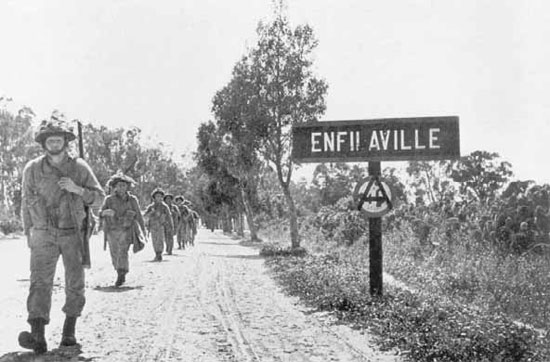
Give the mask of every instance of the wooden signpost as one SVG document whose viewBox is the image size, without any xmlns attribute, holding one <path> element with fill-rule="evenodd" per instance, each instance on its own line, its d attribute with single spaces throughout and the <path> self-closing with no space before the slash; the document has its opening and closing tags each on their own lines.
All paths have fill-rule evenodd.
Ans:
<svg viewBox="0 0 550 362">
<path fill-rule="evenodd" d="M 368 171 L 369 177 L 359 182 L 355 189 L 354 195 L 358 203 L 358 210 L 362 211 L 369 218 L 369 265 L 370 291 L 371 295 L 383 295 L 383 265 L 381 216 L 392 210 L 394 193 L 390 185 L 381 178 L 381 161 L 436 160 L 460 158 L 459 119 L 455 116 L 440 117 L 393 118 L 383 119 L 318 122 L 294 125 L 292 133 L 293 140 L 292 149 L 292 158 L 298 162 L 368 162 Z"/>
</svg>

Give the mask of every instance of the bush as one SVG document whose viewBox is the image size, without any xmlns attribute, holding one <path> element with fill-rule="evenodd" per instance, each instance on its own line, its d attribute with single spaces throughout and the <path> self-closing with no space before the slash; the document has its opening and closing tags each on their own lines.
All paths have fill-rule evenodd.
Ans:
<svg viewBox="0 0 550 362">
<path fill-rule="evenodd" d="M 326 239 L 333 239 L 339 244 L 351 245 L 366 235 L 368 228 L 364 218 L 359 211 L 353 209 L 353 201 L 351 197 L 341 198 L 335 205 L 322 207 L 314 218 L 312 224 L 317 228 L 321 230 Z"/>
<path fill-rule="evenodd" d="M 265 244 L 260 250 L 259 255 L 266 257 L 285 256 L 289 256 L 302 257 L 306 255 L 306 250 L 301 247 L 295 248 L 287 247 L 283 247 L 279 245 L 271 243 L 272 244 Z"/>
<path fill-rule="evenodd" d="M 379 337 L 379 342 L 384 349 L 399 348 L 410 360 L 421 361 L 526 361 L 547 360 L 534 352 L 538 343 L 542 343 L 534 331 L 517 325 L 501 315 L 486 315 L 477 310 L 451 303 L 436 297 L 425 297 L 406 291 L 388 288 L 385 295 L 381 297 L 371 297 L 368 292 L 368 270 L 364 266 L 351 262 L 339 254 L 326 254 L 324 255 L 308 255 L 303 258 L 272 258 L 268 262 L 278 279 L 289 293 L 299 296 L 309 304 L 320 310 L 334 311 L 339 318 L 370 330 Z"/>
<path fill-rule="evenodd" d="M 0 220 L 0 230 L 3 234 L 7 235 L 13 233 L 18 232 L 23 230 L 22 224 L 20 220 L 16 218 L 12 217 L 10 218 Z"/>
</svg>

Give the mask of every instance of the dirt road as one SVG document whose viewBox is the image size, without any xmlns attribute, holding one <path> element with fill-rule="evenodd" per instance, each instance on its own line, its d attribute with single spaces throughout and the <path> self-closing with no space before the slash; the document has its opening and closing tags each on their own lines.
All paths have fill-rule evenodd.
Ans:
<svg viewBox="0 0 550 362">
<path fill-rule="evenodd" d="M 62 262 L 58 263 L 52 307 L 52 320 L 45 330 L 50 352 L 38 358 L 17 345 L 17 333 L 27 328 L 25 307 L 28 285 L 28 250 L 23 239 L 0 239 L 0 362 L 15 361 L 209 361 L 320 361 L 394 361 L 395 357 L 375 351 L 367 336 L 344 326 L 330 325 L 328 316 L 308 311 L 294 298 L 286 296 L 270 277 L 262 259 L 254 248 L 245 246 L 218 231 L 212 232 L 203 229 L 199 231 L 195 246 L 186 250 L 176 250 L 175 255 L 165 256 L 163 262 L 152 262 L 153 252 L 150 244 L 141 252 L 131 256 L 131 270 L 127 277 L 127 284 L 120 288 L 111 287 L 116 277 L 107 252 L 102 250 L 102 234 L 95 236 L 91 239 L 93 267 L 87 273 L 87 302 L 84 312 L 77 325 L 77 337 L 82 347 L 57 349 L 64 317 L 61 310 L 64 299 Z"/>
</svg>

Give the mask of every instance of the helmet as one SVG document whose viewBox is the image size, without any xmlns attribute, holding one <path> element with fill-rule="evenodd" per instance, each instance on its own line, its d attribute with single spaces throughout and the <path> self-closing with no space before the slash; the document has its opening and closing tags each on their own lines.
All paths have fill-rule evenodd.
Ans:
<svg viewBox="0 0 550 362">
<path fill-rule="evenodd" d="M 183 201 L 185 200 L 183 196 L 181 195 L 177 195 L 174 200 L 175 202 L 180 201 L 184 202 Z"/>
<path fill-rule="evenodd" d="M 151 198 L 154 199 L 156 194 L 161 194 L 164 198 L 165 192 L 160 188 L 155 188 L 151 194 Z"/>
<path fill-rule="evenodd" d="M 166 202 L 167 197 L 168 198 L 174 199 L 174 195 L 170 193 L 166 193 L 163 198 Z"/>
<path fill-rule="evenodd" d="M 76 135 L 74 134 L 73 129 L 66 121 L 64 116 L 58 112 L 54 111 L 51 116 L 50 120 L 43 120 L 40 125 L 38 131 L 35 136 L 35 141 L 39 143 L 43 143 L 49 136 L 64 136 L 67 141 L 71 141 L 75 139 Z"/>
<path fill-rule="evenodd" d="M 125 182 L 129 184 L 129 186 L 132 186 L 136 184 L 135 180 L 119 171 L 110 178 L 107 183 L 107 186 L 111 187 L 115 187 L 118 182 Z"/>
</svg>

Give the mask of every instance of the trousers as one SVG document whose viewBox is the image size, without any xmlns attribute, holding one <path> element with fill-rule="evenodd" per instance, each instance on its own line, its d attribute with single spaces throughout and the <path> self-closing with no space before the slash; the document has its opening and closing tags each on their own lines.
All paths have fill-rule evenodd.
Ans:
<svg viewBox="0 0 550 362">
<path fill-rule="evenodd" d="M 129 257 L 128 253 L 130 245 L 129 230 L 111 230 L 107 233 L 107 237 L 112 263 L 115 270 L 123 269 L 124 270 L 129 271 Z"/>
<path fill-rule="evenodd" d="M 28 320 L 42 318 L 49 324 L 54 277 L 59 256 L 62 256 L 65 274 L 65 303 L 62 310 L 68 317 L 79 317 L 85 305 L 85 273 L 82 264 L 82 251 L 79 237 L 75 229 L 67 230 L 50 228 L 52 229 L 32 229 L 29 243 L 31 256 L 30 261 L 30 281 L 29 294 L 27 300 Z"/>
</svg>

